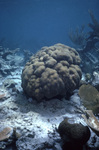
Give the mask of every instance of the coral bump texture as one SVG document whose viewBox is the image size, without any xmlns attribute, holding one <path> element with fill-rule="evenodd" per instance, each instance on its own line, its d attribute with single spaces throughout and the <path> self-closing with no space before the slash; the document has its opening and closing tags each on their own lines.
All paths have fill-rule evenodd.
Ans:
<svg viewBox="0 0 99 150">
<path fill-rule="evenodd" d="M 70 93 L 79 86 L 79 84 L 81 77 L 81 71 L 79 67 L 80 62 L 80 58 L 78 52 L 74 49 L 68 46 L 59 43 L 49 47 L 44 47 L 34 55 L 30 58 L 29 62 L 27 62 L 22 72 L 22 86 L 25 93 L 30 97 L 37 99 L 37 101 L 42 101 L 42 99 L 47 98 L 45 99 L 50 99 L 57 96 L 66 96 L 68 92 L 69 93 Z"/>
</svg>

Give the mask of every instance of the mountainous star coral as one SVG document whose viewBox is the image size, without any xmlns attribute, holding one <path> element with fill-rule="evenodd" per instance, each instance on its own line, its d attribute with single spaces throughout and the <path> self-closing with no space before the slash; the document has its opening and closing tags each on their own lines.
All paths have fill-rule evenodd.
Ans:
<svg viewBox="0 0 99 150">
<path fill-rule="evenodd" d="M 65 96 L 68 94 L 66 93 L 71 93 L 73 90 L 79 86 L 79 84 L 81 77 L 81 71 L 78 65 L 80 64 L 80 59 L 79 55 L 76 50 L 72 48 L 62 44 L 56 44 L 53 46 L 47 47 L 43 47 L 40 51 L 31 57 L 29 62 L 27 62 L 23 70 L 22 75 L 22 86 L 25 93 L 30 97 L 35 98 L 39 101 L 40 101 L 45 98 L 48 99 L 58 96 Z"/>
</svg>

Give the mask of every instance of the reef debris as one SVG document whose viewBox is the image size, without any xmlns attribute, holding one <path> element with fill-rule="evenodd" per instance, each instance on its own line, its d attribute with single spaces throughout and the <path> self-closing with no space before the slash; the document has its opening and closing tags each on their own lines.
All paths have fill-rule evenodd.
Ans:
<svg viewBox="0 0 99 150">
<path fill-rule="evenodd" d="M 82 114 L 82 116 L 87 124 L 97 136 L 99 136 L 99 123 L 98 120 L 96 118 L 93 113 L 92 110 L 84 110 L 85 114 Z M 86 115 L 85 115 L 86 114 Z"/>
<path fill-rule="evenodd" d="M 92 84 L 99 92 L 99 72 L 94 71 L 93 74 L 93 79 Z"/>
<path fill-rule="evenodd" d="M 6 96 L 5 94 L 0 94 L 0 100 Z"/>
<path fill-rule="evenodd" d="M 11 136 L 12 128 L 10 127 L 6 127 L 1 131 L 0 132 L 0 141 L 6 140 L 7 139 Z"/>
</svg>

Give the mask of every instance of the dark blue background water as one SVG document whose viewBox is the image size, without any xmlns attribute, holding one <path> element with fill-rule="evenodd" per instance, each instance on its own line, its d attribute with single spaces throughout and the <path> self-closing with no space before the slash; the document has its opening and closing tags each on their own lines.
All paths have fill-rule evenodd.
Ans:
<svg viewBox="0 0 99 150">
<path fill-rule="evenodd" d="M 14 48 L 19 47 L 23 49 L 28 49 L 34 52 L 39 49 L 43 46 L 49 46 L 59 42 L 71 46 L 71 41 L 69 40 L 68 33 L 72 27 L 73 31 L 78 26 L 80 26 L 84 24 L 86 28 L 84 29 L 88 30 L 87 24 L 92 21 L 89 15 L 88 10 L 89 9 L 93 11 L 96 18 L 99 19 L 99 0 L 0 0 L 0 41 L 5 47 Z"/>
</svg>

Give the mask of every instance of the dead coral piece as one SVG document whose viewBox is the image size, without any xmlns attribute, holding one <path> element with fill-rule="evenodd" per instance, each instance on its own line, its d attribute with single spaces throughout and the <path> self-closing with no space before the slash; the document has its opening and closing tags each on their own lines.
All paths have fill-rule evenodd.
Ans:
<svg viewBox="0 0 99 150">
<path fill-rule="evenodd" d="M 91 110 L 92 110 L 94 114 L 98 114 L 99 112 L 99 93 L 97 89 L 91 85 L 90 84 L 86 85 L 85 84 L 83 85 L 79 88 L 79 95 L 81 99 L 83 104 L 86 108 L 86 109 Z"/>
<path fill-rule="evenodd" d="M 99 136 L 99 123 L 95 116 L 94 115 L 92 111 L 93 110 L 85 110 L 86 115 L 83 114 L 82 116 L 87 124 L 92 130 L 95 134 L 96 133 L 97 136 Z"/>
<path fill-rule="evenodd" d="M 7 56 L 9 55 L 13 55 L 12 56 L 16 54 L 14 53 L 16 53 L 21 49 L 17 48 L 14 50 L 8 50 L 10 49 L 5 50 L 3 54 L 2 53 L 2 58 L 5 60 L 7 60 Z"/>
<path fill-rule="evenodd" d="M 0 133 L 0 141 L 1 141 L 5 140 L 9 138 L 11 134 L 12 128 L 8 127 L 4 128 Z"/>
<path fill-rule="evenodd" d="M 6 94 L 0 94 L 0 100 L 5 97 L 6 97 Z"/>
<path fill-rule="evenodd" d="M 30 97 L 36 98 L 39 102 L 40 101 L 45 98 L 50 99 L 56 96 L 62 96 L 60 97 L 66 96 L 67 93 L 71 93 L 74 89 L 79 87 L 79 83 L 81 78 L 81 71 L 79 67 L 80 62 L 80 58 L 78 52 L 74 49 L 70 47 L 59 43 L 60 44 L 56 44 L 53 46 L 47 47 L 43 47 L 40 51 L 31 57 L 29 62 L 27 62 L 23 70 L 22 75 L 22 86 L 25 93 Z"/>
<path fill-rule="evenodd" d="M 96 87 L 95 88 L 99 91 L 99 72 L 94 71 L 93 74 L 93 78 L 92 85 Z"/>
</svg>

